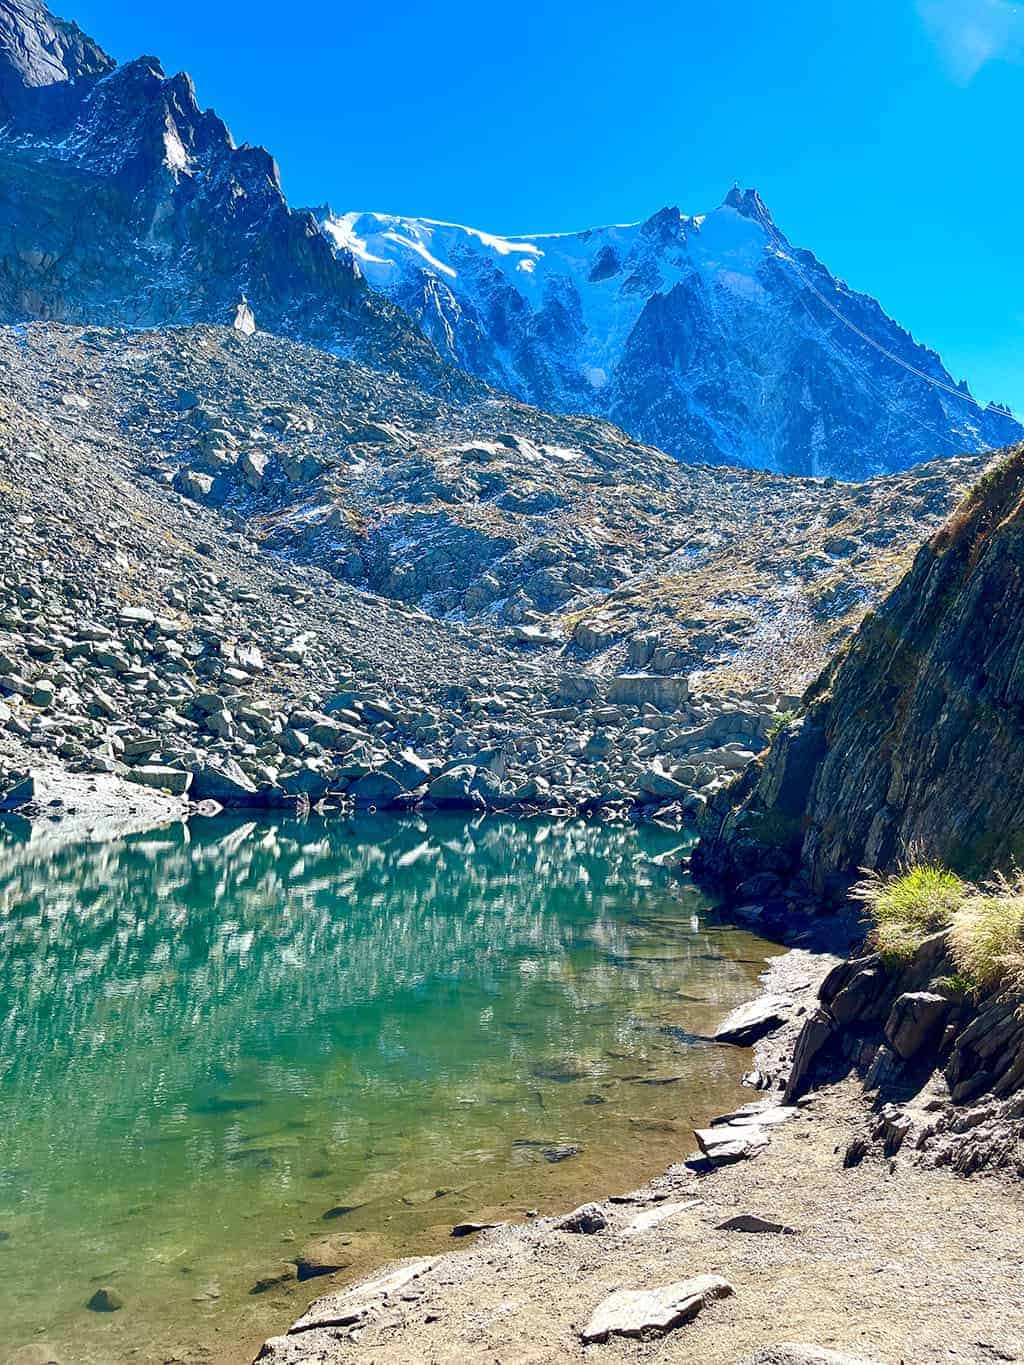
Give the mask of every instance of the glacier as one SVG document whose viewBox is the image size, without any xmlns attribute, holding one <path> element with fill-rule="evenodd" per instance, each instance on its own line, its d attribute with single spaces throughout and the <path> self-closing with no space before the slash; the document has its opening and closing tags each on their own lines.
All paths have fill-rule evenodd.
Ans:
<svg viewBox="0 0 1024 1365">
<path fill-rule="evenodd" d="M 406 311 L 446 359 L 523 400 L 561 413 L 601 415 L 684 461 L 736 464 L 782 472 L 856 479 L 901 469 L 936 456 L 985 450 L 1019 439 L 1024 430 L 1004 407 L 976 403 L 966 385 L 956 383 L 935 352 L 921 345 L 871 298 L 851 289 L 809 252 L 792 245 L 777 227 L 758 192 L 734 187 L 715 210 L 691 216 L 669 206 L 642 222 L 591 228 L 580 232 L 504 237 L 457 224 L 377 213 L 313 210 L 336 251 L 355 261 L 368 283 Z"/>
</svg>

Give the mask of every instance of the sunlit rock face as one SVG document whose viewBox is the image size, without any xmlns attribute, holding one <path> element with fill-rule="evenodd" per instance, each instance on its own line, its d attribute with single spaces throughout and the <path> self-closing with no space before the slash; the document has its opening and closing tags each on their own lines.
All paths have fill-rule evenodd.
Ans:
<svg viewBox="0 0 1024 1365">
<path fill-rule="evenodd" d="M 116 63 L 73 23 L 68 23 L 50 14 L 37 0 L 8 0 L 0 10 L 0 123 L 39 133 L 57 129 L 71 117 L 75 106 L 101 77 L 112 71 Z"/>
<path fill-rule="evenodd" d="M 504 389 L 552 411 L 606 415 L 634 435 L 690 462 L 732 463 L 786 472 L 856 478 L 898 469 L 937 455 L 992 449 L 1019 437 L 1021 427 L 1002 409 L 975 406 L 965 385 L 958 388 L 936 354 L 920 345 L 871 298 L 850 289 L 809 252 L 793 246 L 780 232 L 756 192 L 733 190 L 713 212 L 692 217 L 667 207 L 644 222 L 566 234 L 505 238 L 450 224 L 371 213 L 317 213 L 340 252 L 354 255 L 369 282 L 403 306 L 446 357 Z"/>
<path fill-rule="evenodd" d="M 236 144 L 216 112 L 200 109 L 191 79 L 183 73 L 167 77 L 156 57 L 145 56 L 119 66 L 74 26 L 55 18 L 42 6 L 24 0 L 0 10 L 0 323 L 36 318 L 135 325 L 232 320 L 240 296 L 246 296 L 259 326 L 337 347 L 355 346 L 363 353 L 414 368 L 436 369 L 437 357 L 404 316 L 368 289 L 351 257 L 333 250 L 312 215 L 288 208 L 273 157 L 263 148 Z"/>
</svg>

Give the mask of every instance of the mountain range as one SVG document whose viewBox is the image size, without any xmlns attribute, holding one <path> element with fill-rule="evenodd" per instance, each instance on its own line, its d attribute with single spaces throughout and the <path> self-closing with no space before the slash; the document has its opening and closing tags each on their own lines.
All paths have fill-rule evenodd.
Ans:
<svg viewBox="0 0 1024 1365">
<path fill-rule="evenodd" d="M 557 236 L 505 238 L 458 226 L 373 214 L 293 210 L 285 200 L 276 163 L 265 149 L 235 144 L 223 120 L 200 107 L 188 75 L 167 76 L 153 56 L 119 65 L 75 25 L 55 18 L 39 0 L 0 0 L 0 322 L 36 319 L 135 326 L 228 321 L 244 295 L 258 326 L 454 390 L 476 379 L 554 413 L 600 415 L 683 461 L 737 464 L 779 472 L 863 478 L 938 456 L 1001 447 L 1024 434 L 1008 410 L 975 404 L 969 391 L 870 298 L 850 290 L 810 254 L 789 244 L 755 191 L 735 189 L 709 214 L 690 217 L 667 207 L 641 223 Z"/>
<path fill-rule="evenodd" d="M 682 460 L 732 463 L 793 473 L 865 477 L 938 455 L 983 449 L 1015 439 L 1021 429 L 1005 410 L 976 405 L 965 383 L 957 385 L 936 354 L 920 345 L 872 299 L 849 289 L 810 253 L 793 246 L 780 232 L 757 191 L 734 188 L 716 210 L 693 217 L 669 206 L 643 222 L 561 235 L 508 238 L 450 224 L 376 214 L 317 212 L 339 252 L 354 255 L 369 282 L 403 307 L 451 362 L 536 405 L 555 411 L 597 413 Z"/>
</svg>

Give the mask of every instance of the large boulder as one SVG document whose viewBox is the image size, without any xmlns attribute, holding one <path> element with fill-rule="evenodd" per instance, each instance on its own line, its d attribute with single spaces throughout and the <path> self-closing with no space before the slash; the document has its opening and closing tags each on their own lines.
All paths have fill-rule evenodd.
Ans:
<svg viewBox="0 0 1024 1365">
<path fill-rule="evenodd" d="M 462 764 L 450 769 L 439 776 L 429 785 L 429 795 L 432 802 L 441 807 L 460 808 L 471 808 L 482 804 L 482 797 L 472 789 L 478 771 L 474 764 Z"/>
<path fill-rule="evenodd" d="M 608 702 L 640 706 L 648 703 L 666 711 L 676 709 L 688 700 L 690 692 L 688 678 L 683 676 L 673 677 L 638 672 L 615 676 L 609 682 L 607 696 Z"/>
<path fill-rule="evenodd" d="M 407 794 L 406 788 L 392 776 L 383 771 L 373 771 L 357 779 L 348 789 L 347 793 L 359 807 L 374 807 L 383 809 L 398 804 Z"/>
<path fill-rule="evenodd" d="M 128 780 L 147 787 L 166 791 L 173 795 L 184 795 L 189 792 L 193 779 L 192 772 L 158 765 L 144 765 L 130 770 L 126 774 Z"/>
<path fill-rule="evenodd" d="M 220 767 L 206 761 L 198 763 L 192 768 L 192 782 L 189 795 L 195 802 L 213 800 L 225 807 L 257 807 L 265 804 L 265 798 L 234 760 L 228 758 Z"/>
</svg>

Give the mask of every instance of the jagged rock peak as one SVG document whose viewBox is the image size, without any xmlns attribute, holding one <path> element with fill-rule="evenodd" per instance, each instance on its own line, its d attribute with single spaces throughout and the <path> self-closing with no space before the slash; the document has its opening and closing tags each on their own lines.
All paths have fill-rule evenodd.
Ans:
<svg viewBox="0 0 1024 1365">
<path fill-rule="evenodd" d="M 42 318 L 71 322 L 130 326 L 229 320 L 244 293 L 261 327 L 335 347 L 354 347 L 367 359 L 405 360 L 421 378 L 442 368 L 433 349 L 386 299 L 371 294 L 349 254 L 335 252 L 312 215 L 289 208 L 274 158 L 262 146 L 236 145 L 216 111 L 201 108 L 188 74 L 166 75 L 157 57 L 142 56 L 118 65 L 73 25 L 57 20 L 35 0 L 0 1 L 0 324 Z"/>
<path fill-rule="evenodd" d="M 55 17 L 39 0 L 0 0 L 0 124 L 23 121 L 32 126 L 42 126 L 66 113 L 79 93 L 115 68 L 115 61 L 75 24 Z"/>
<path fill-rule="evenodd" d="M 724 201 L 724 206 L 733 209 L 742 215 L 758 223 L 767 229 L 776 230 L 771 214 L 758 191 L 752 188 L 743 189 L 736 183 L 730 190 Z"/>
</svg>

